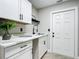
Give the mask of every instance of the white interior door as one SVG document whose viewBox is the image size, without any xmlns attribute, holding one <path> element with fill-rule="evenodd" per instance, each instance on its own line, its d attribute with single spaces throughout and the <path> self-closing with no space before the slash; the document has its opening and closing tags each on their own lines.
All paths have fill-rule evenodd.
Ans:
<svg viewBox="0 0 79 59">
<path fill-rule="evenodd" d="M 74 41 L 75 43 L 74 37 L 75 39 L 74 33 L 75 29 L 74 31 L 75 27 L 74 29 L 75 25 L 74 27 L 75 23 L 74 25 L 75 21 L 74 22 L 75 18 L 75 10 L 69 10 L 67 11 L 55 13 L 53 15 L 53 25 L 52 23 L 53 27 L 52 26 L 53 30 L 53 34 L 52 32 L 53 36 L 53 52 L 56 53 L 68 56 L 73 57 L 74 57 Z"/>
</svg>

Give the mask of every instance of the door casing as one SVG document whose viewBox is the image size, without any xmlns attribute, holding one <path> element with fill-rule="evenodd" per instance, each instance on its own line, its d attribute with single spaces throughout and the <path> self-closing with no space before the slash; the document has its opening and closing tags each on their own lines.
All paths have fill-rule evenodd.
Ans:
<svg viewBox="0 0 79 59">
<path fill-rule="evenodd" d="M 54 11 L 50 12 L 50 51 L 48 52 L 53 53 L 52 49 L 53 51 L 53 43 L 52 34 L 53 30 L 52 29 L 53 25 L 52 27 L 53 22 L 52 24 L 53 19 L 52 21 L 53 17 L 52 19 L 52 14 L 65 11 L 72 10 L 74 9 L 75 11 L 75 35 L 74 33 L 75 37 L 75 45 L 74 43 L 75 46 L 74 51 L 75 55 L 74 53 L 74 58 L 78 57 L 78 27 L 79 29 L 78 24 L 78 15 L 79 11 L 78 13 L 78 7 L 70 7 L 72 8 L 67 8 L 62 10 Z"/>
</svg>

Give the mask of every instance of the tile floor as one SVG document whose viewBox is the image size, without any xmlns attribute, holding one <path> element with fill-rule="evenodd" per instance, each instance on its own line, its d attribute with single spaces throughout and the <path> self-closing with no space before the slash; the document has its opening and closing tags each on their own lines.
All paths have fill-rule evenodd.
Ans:
<svg viewBox="0 0 79 59">
<path fill-rule="evenodd" d="M 48 53 L 41 59 L 75 59 L 73 58 L 72 58 L 60 55 L 56 54 L 52 54 Z"/>
</svg>

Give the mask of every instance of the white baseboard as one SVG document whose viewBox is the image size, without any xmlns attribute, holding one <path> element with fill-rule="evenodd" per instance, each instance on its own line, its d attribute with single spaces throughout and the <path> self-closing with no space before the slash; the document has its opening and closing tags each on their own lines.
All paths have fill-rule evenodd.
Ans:
<svg viewBox="0 0 79 59">
<path fill-rule="evenodd" d="M 75 57 L 75 59 L 79 59 L 79 57 Z"/>
</svg>

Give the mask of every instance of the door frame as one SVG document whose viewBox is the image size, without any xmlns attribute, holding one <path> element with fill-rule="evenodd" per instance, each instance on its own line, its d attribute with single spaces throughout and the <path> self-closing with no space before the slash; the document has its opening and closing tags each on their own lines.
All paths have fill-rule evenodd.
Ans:
<svg viewBox="0 0 79 59">
<path fill-rule="evenodd" d="M 62 12 L 70 10 L 75 10 L 75 26 L 74 24 L 75 28 L 74 30 L 75 32 L 75 36 L 74 40 L 75 38 L 74 43 L 75 43 L 74 46 L 75 46 L 74 49 L 74 58 L 78 57 L 78 15 L 79 11 L 78 13 L 78 7 L 70 7 L 72 8 L 61 9 L 63 10 L 54 11 L 50 12 L 50 48 L 49 52 L 52 53 L 53 53 L 53 48 L 52 46 L 53 44 L 52 34 L 53 30 L 52 29 L 53 25 L 52 27 L 53 22 L 52 24 L 53 21 L 52 18 L 53 20 L 52 15 L 59 12 Z"/>
</svg>

